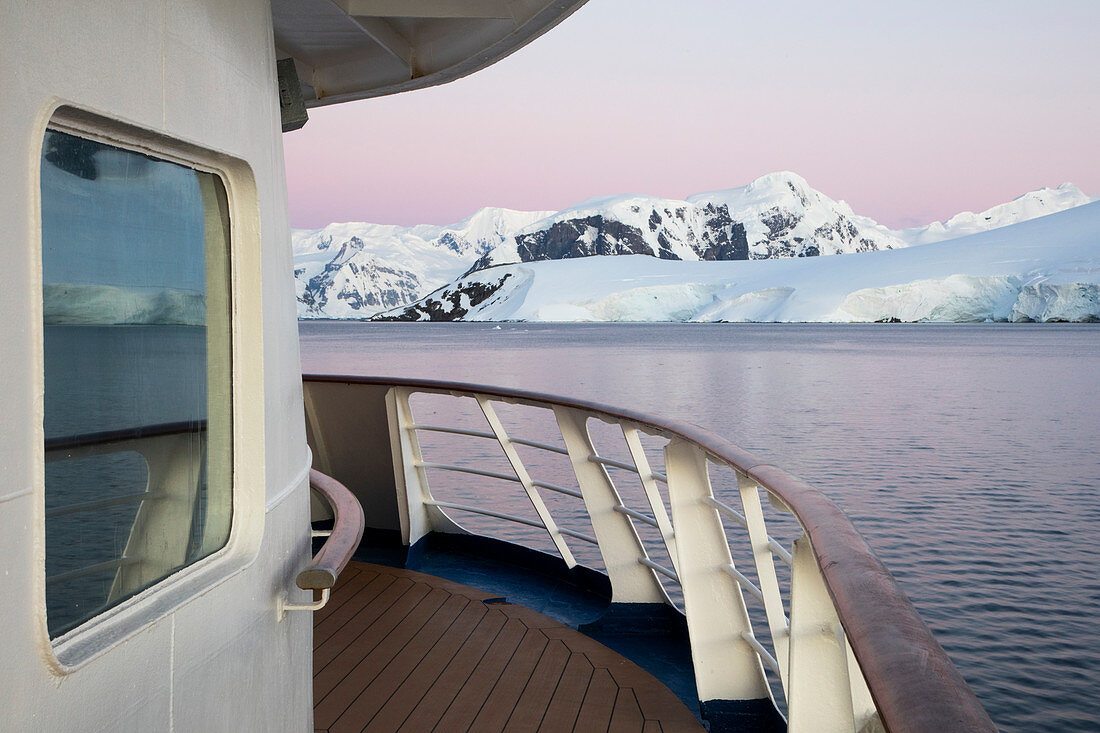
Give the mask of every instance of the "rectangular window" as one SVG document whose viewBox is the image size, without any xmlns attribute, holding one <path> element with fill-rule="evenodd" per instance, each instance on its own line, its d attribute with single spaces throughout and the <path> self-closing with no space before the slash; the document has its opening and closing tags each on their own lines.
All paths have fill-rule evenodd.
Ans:
<svg viewBox="0 0 1100 733">
<path fill-rule="evenodd" d="M 45 393 L 45 479 L 46 600 L 49 635 L 54 638 L 226 545 L 229 537 L 232 505 L 232 468 L 229 222 L 226 192 L 219 176 L 61 131 L 49 129 L 44 140 L 41 164 Z"/>
</svg>

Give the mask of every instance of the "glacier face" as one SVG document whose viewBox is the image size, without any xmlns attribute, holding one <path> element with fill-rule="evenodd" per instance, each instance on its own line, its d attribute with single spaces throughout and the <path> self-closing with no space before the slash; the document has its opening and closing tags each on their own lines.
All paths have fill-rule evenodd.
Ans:
<svg viewBox="0 0 1100 733">
<path fill-rule="evenodd" d="M 1100 321 L 1100 206 L 1098 202 L 966 237 L 920 246 L 835 257 L 712 262 L 664 260 L 650 256 L 603 256 L 507 264 L 468 274 L 414 305 L 380 315 L 380 319 L 426 320 L 655 321 L 871 322 Z"/>
</svg>

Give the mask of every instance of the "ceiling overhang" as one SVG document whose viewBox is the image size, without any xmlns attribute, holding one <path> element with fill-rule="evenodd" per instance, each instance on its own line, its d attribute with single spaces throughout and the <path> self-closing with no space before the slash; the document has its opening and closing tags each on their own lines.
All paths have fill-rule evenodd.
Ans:
<svg viewBox="0 0 1100 733">
<path fill-rule="evenodd" d="M 274 39 L 278 58 L 293 58 L 307 108 L 425 88 L 458 79 L 495 63 L 548 31 L 584 4 L 587 0 L 272 0 Z"/>
</svg>

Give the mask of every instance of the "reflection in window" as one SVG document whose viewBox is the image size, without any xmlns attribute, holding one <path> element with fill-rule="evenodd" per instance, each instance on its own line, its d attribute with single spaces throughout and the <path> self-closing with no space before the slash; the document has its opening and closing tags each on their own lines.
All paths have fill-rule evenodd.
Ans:
<svg viewBox="0 0 1100 733">
<path fill-rule="evenodd" d="M 226 545 L 231 521 L 231 442 L 228 208 L 224 187 L 217 176 L 51 129 L 44 140 L 41 167 L 45 384 L 46 603 L 49 632 L 53 638 Z"/>
</svg>

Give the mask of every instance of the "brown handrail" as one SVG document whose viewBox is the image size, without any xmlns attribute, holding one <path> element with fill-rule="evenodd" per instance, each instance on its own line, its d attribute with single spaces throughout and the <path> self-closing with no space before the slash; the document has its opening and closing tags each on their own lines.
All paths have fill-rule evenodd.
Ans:
<svg viewBox="0 0 1100 733">
<path fill-rule="evenodd" d="M 822 575 L 885 728 L 892 732 L 942 733 L 946 731 L 997 731 L 995 725 L 895 579 L 862 538 L 842 510 L 826 496 L 786 471 L 764 462 L 713 433 L 695 425 L 589 401 L 524 390 L 447 381 L 337 375 L 303 375 L 303 381 L 398 387 L 445 394 L 481 394 L 532 406 L 557 405 L 581 410 L 616 421 L 625 421 L 695 443 L 716 459 L 753 478 L 790 508 L 809 536 Z"/>
<path fill-rule="evenodd" d="M 342 483 L 312 468 L 309 475 L 310 487 L 322 496 L 332 509 L 335 519 L 332 531 L 320 550 L 313 558 L 308 566 L 297 575 L 296 584 L 300 589 L 320 591 L 333 588 L 339 574 L 351 559 L 359 544 L 364 532 L 365 522 L 363 510 L 358 500 Z"/>
</svg>

